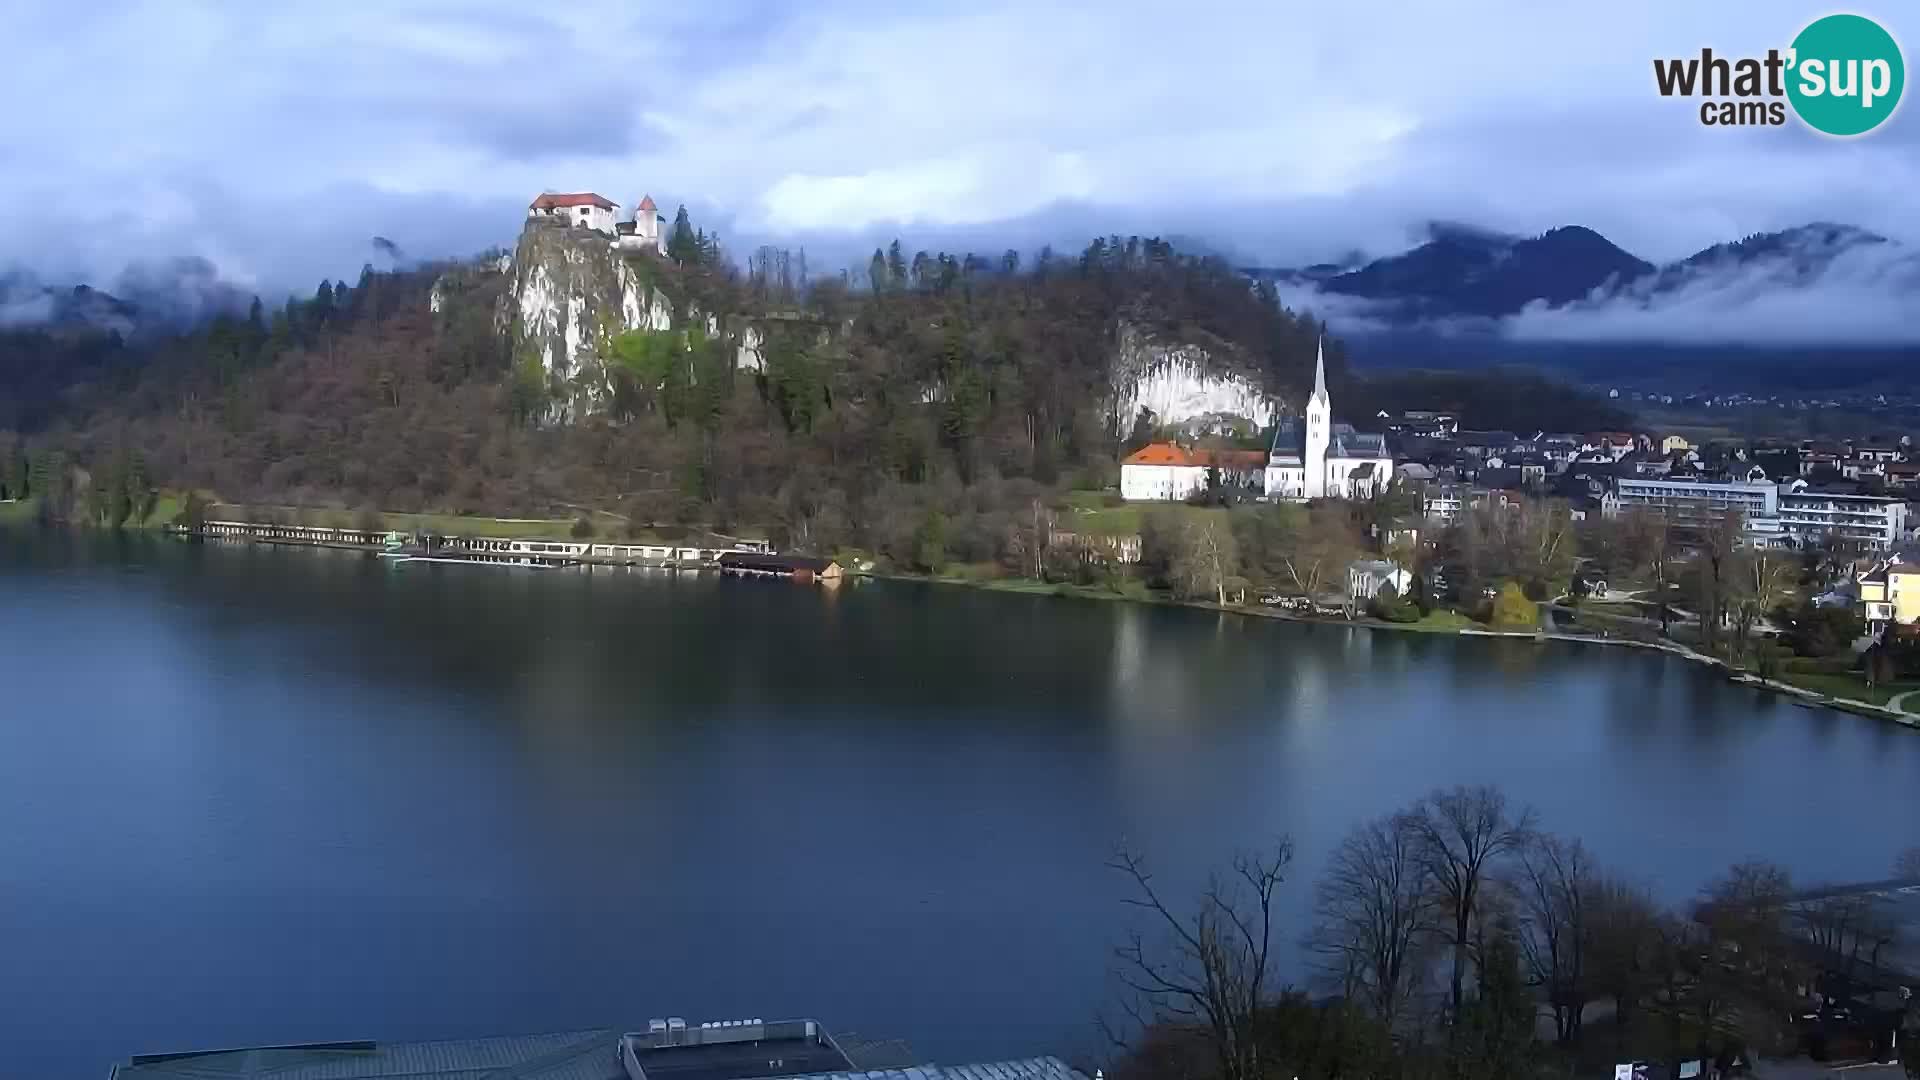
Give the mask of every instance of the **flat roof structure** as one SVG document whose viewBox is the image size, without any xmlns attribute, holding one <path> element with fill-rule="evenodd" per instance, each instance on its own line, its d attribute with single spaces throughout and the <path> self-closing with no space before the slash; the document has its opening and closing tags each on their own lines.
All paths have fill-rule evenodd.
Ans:
<svg viewBox="0 0 1920 1080">
<path fill-rule="evenodd" d="M 851 1071 L 854 1066 L 817 1020 L 763 1022 L 759 1020 L 714 1022 L 690 1028 L 678 1019 L 650 1021 L 649 1031 L 624 1034 L 620 1040 L 620 1058 L 628 1080 L 761 1080 L 765 1078 Z"/>
<path fill-rule="evenodd" d="M 978 1064 L 893 1067 L 912 1052 L 896 1039 L 872 1042 L 887 1051 L 868 1061 L 856 1040 L 851 1058 L 816 1021 L 798 1020 L 773 1022 L 733 1021 L 691 1027 L 655 1020 L 646 1031 L 595 1029 L 537 1035 L 417 1042 L 336 1042 L 139 1055 L 112 1068 L 111 1080 L 639 1080 L 631 1067 L 637 1065 L 646 1080 L 1089 1080 L 1060 1059 L 1052 1056 Z"/>
<path fill-rule="evenodd" d="M 535 1035 L 423 1042 L 345 1042 L 245 1048 L 171 1054 L 138 1055 L 112 1069 L 111 1080 L 437 1080 L 628 1080 L 616 1054 L 620 1031 L 605 1029 Z"/>
</svg>

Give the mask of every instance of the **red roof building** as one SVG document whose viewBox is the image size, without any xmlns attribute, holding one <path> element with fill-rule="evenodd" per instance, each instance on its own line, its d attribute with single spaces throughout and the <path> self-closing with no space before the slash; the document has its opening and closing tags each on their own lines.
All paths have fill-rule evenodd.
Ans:
<svg viewBox="0 0 1920 1080">
<path fill-rule="evenodd" d="M 1124 459 L 1123 465 L 1178 466 L 1202 468 L 1213 467 L 1231 471 L 1248 471 L 1264 469 L 1267 461 L 1267 453 L 1257 450 L 1222 450 L 1183 447 L 1173 442 L 1154 442 Z"/>
<path fill-rule="evenodd" d="M 541 211 L 579 207 L 594 207 L 609 211 L 615 210 L 618 206 L 614 202 L 596 193 L 543 193 L 530 204 L 530 210 Z"/>
</svg>

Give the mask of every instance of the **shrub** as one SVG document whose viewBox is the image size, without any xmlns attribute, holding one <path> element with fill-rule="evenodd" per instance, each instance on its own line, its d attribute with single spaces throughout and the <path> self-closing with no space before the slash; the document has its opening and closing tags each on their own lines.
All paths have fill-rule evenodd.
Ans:
<svg viewBox="0 0 1920 1080">
<path fill-rule="evenodd" d="M 593 536 L 595 532 L 593 524 L 585 515 L 576 518 L 571 527 L 570 532 L 571 536 L 576 539 L 585 539 Z"/>
<path fill-rule="evenodd" d="M 1415 604 L 1399 595 L 1392 585 L 1388 584 L 1383 586 L 1376 594 L 1370 603 L 1369 610 L 1376 618 L 1395 623 L 1406 623 L 1417 622 L 1423 614 Z"/>
<path fill-rule="evenodd" d="M 1493 602 L 1491 620 L 1494 625 L 1506 628 L 1531 628 L 1537 625 L 1538 610 L 1534 602 L 1528 598 L 1519 584 L 1510 580 L 1503 584 Z"/>
</svg>

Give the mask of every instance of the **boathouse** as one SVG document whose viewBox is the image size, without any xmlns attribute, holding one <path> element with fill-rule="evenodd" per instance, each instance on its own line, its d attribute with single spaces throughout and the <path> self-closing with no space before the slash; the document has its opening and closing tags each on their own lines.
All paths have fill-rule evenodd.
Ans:
<svg viewBox="0 0 1920 1080">
<path fill-rule="evenodd" d="M 791 555 L 764 554 L 747 552 L 726 552 L 719 556 L 719 565 L 722 572 L 746 575 L 784 577 L 803 582 L 818 582 L 826 584 L 837 584 L 843 576 L 843 570 L 835 560 Z"/>
</svg>

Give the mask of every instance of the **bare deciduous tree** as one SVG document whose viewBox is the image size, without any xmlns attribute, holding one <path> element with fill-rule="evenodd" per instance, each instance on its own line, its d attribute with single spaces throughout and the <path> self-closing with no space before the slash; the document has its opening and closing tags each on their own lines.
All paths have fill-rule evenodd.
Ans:
<svg viewBox="0 0 1920 1080">
<path fill-rule="evenodd" d="M 1596 993 L 1613 1001 L 1616 1009 L 1616 1049 L 1624 1052 L 1624 1036 L 1631 1026 L 1633 1016 L 1655 979 L 1654 963 L 1661 939 L 1660 926 L 1663 918 L 1660 908 L 1644 889 L 1613 878 L 1597 881 L 1588 898 L 1586 916 L 1591 932 L 1590 981 Z"/>
<path fill-rule="evenodd" d="M 1239 573 L 1239 556 L 1232 530 L 1216 515 L 1210 514 L 1187 523 L 1182 533 L 1180 548 L 1175 555 L 1173 572 L 1183 594 L 1191 598 L 1211 594 L 1221 606 L 1226 605 L 1228 582 Z"/>
<path fill-rule="evenodd" d="M 1532 829 L 1533 815 L 1530 809 L 1509 817 L 1505 795 L 1491 786 L 1461 787 L 1435 792 L 1422 802 L 1412 820 L 1418 838 L 1421 863 L 1433 883 L 1449 921 L 1449 944 L 1453 951 L 1449 1001 L 1453 1016 L 1458 1017 L 1463 998 L 1465 970 L 1476 913 L 1503 860 L 1520 846 Z"/>
<path fill-rule="evenodd" d="M 1809 942 L 1828 954 L 1828 966 L 1837 966 L 1843 978 L 1852 979 L 1863 961 L 1877 974 L 1882 955 L 1895 944 L 1899 936 L 1899 923 L 1885 909 L 1878 897 L 1869 892 L 1849 892 L 1811 898 L 1791 905 L 1792 921 Z"/>
<path fill-rule="evenodd" d="M 1597 885 L 1594 862 L 1582 844 L 1542 833 L 1532 836 L 1519 849 L 1513 887 L 1520 916 L 1519 947 L 1532 981 L 1541 989 L 1554 1016 L 1557 1040 L 1564 1045 L 1572 1042 L 1580 1032 L 1584 1010 L 1594 993 L 1588 969 L 1594 930 L 1588 916 Z"/>
<path fill-rule="evenodd" d="M 1234 859 L 1232 876 L 1213 878 L 1191 918 L 1176 913 L 1159 893 L 1140 856 L 1122 849 L 1108 864 L 1128 877 L 1136 893 L 1125 902 L 1150 913 L 1166 935 L 1165 949 L 1151 948 L 1142 933 L 1136 930 L 1116 952 L 1118 978 L 1137 998 L 1126 1006 L 1133 1019 L 1144 1027 L 1171 1024 L 1204 1030 L 1218 1058 L 1220 1080 L 1263 1080 L 1265 1065 L 1257 1025 L 1262 1005 L 1267 1004 L 1275 895 L 1293 858 L 1291 839 L 1281 839 L 1269 854 L 1242 854 Z"/>
<path fill-rule="evenodd" d="M 1345 997 L 1361 1003 L 1391 1030 L 1421 982 L 1423 940 L 1434 928 L 1435 898 L 1421 861 L 1419 835 L 1410 814 L 1397 814 L 1366 823 L 1353 830 L 1332 855 L 1316 890 L 1316 925 L 1308 943 L 1321 957 L 1325 971 L 1340 982 Z"/>
</svg>

